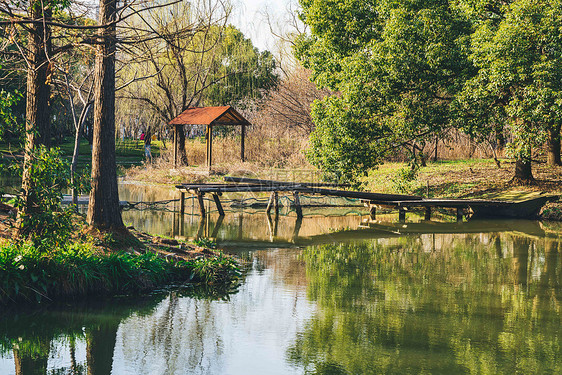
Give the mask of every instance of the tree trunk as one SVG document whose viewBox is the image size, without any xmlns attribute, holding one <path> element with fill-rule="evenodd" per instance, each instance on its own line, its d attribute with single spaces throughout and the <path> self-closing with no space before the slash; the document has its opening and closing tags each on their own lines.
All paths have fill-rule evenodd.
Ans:
<svg viewBox="0 0 562 375">
<path fill-rule="evenodd" d="M 22 198 L 23 204 L 18 211 L 15 236 L 20 237 L 26 235 L 25 218 L 32 215 L 37 206 L 37 196 L 33 193 L 36 188 L 31 175 L 31 167 L 34 153 L 39 144 L 50 145 L 50 137 L 49 106 L 48 102 L 50 91 L 47 81 L 49 66 L 45 52 L 50 46 L 50 29 L 39 23 L 30 25 L 28 47 L 28 57 L 29 66 L 27 72 L 26 105 L 26 122 L 25 126 L 26 134 L 22 180 Z M 38 19 L 43 17 L 43 8 L 34 1 L 31 6 L 32 18 Z M 45 8 L 45 17 L 51 12 Z"/>
<path fill-rule="evenodd" d="M 512 181 L 518 183 L 529 184 L 533 182 L 534 178 L 532 174 L 531 162 L 530 159 L 526 159 L 519 157 L 516 161 L 515 169 L 515 173 Z"/>
<path fill-rule="evenodd" d="M 101 326 L 92 328 L 86 331 L 86 342 L 87 346 L 86 350 L 87 364 L 87 375 L 107 375 L 111 373 L 113 361 L 113 356 L 116 340 L 118 326 L 118 322 L 112 323 L 102 323 Z"/>
<path fill-rule="evenodd" d="M 528 262 L 530 242 L 528 238 L 520 237 L 513 237 L 513 256 L 512 261 L 513 267 L 514 283 L 524 285 L 527 283 L 528 271 Z"/>
<path fill-rule="evenodd" d="M 38 83 L 37 93 L 38 97 L 37 102 L 37 121 L 38 143 L 44 145 L 49 149 L 51 146 L 51 135 L 50 112 L 49 97 L 50 99 L 50 84 L 51 66 L 46 53 L 51 51 L 51 31 L 49 26 L 43 27 L 43 24 L 31 27 L 37 30 L 32 33 L 37 40 L 40 49 L 36 51 L 39 59 L 33 69 L 37 69 Z M 41 11 L 41 6 L 35 6 L 33 17 L 36 19 L 45 17 L 47 19 L 52 18 L 52 10 L 49 8 L 43 8 L 44 15 Z"/>
<path fill-rule="evenodd" d="M 28 356 L 19 351 L 21 350 L 14 349 L 13 351 L 15 370 L 15 375 L 43 375 L 47 373 L 48 351 L 44 356 L 38 355 Z"/>
<path fill-rule="evenodd" d="M 548 165 L 562 165 L 561 154 L 561 125 L 557 125 L 559 126 L 554 126 L 549 128 L 548 132 L 547 151 L 547 161 Z"/>
<path fill-rule="evenodd" d="M 500 126 L 496 126 L 495 134 L 496 140 L 496 152 L 499 156 L 503 156 L 504 151 L 506 143 L 504 132 L 502 127 Z"/>
<path fill-rule="evenodd" d="M 177 132 L 176 139 L 178 143 L 178 165 L 182 166 L 186 166 L 188 165 L 188 161 L 186 153 L 185 144 L 185 135 L 184 126 L 182 125 L 180 126 L 176 126 Z"/>
<path fill-rule="evenodd" d="M 119 203 L 117 180 L 115 146 L 115 74 L 116 28 L 114 24 L 99 30 L 99 38 L 100 43 L 96 51 L 94 85 L 94 115 L 92 161 L 92 186 L 87 217 L 88 224 L 93 227 L 104 230 L 124 229 Z M 114 22 L 116 18 L 116 0 L 100 0 L 99 15 L 99 24 L 107 24 Z"/>
<path fill-rule="evenodd" d="M 27 344 L 31 342 L 25 341 L 15 344 L 14 345 L 13 352 L 15 372 L 16 375 L 42 375 L 47 373 L 47 369 L 50 346 L 50 340 L 43 336 L 34 338 L 33 342 L 32 349 L 27 348 Z"/>
</svg>

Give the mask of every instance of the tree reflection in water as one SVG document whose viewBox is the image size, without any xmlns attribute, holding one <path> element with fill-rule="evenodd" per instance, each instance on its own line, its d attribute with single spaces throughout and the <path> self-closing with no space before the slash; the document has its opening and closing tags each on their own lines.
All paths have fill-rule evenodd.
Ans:
<svg viewBox="0 0 562 375">
<path fill-rule="evenodd" d="M 284 249 L 249 252 L 253 267 L 235 295 L 230 291 L 179 289 L 153 296 L 92 301 L 89 305 L 51 306 L 46 310 L 4 312 L 0 319 L 0 344 L 4 358 L 12 362 L 7 372 L 0 361 L 0 373 L 35 374 L 214 374 L 295 373 L 318 374 L 439 373 L 562 373 L 561 287 L 562 263 L 560 239 L 554 231 L 544 236 L 519 234 L 514 231 L 464 234 L 422 234 L 313 246 L 302 249 Z"/>
<path fill-rule="evenodd" d="M 442 373 L 558 373 L 562 370 L 562 349 L 559 344 L 562 335 L 560 309 L 560 280 L 562 268 L 558 254 L 560 243 L 559 239 L 522 236 L 514 234 L 502 235 L 444 235 L 438 236 L 441 244 L 436 250 L 428 249 L 427 242 L 415 237 L 312 247 L 305 250 L 302 256 L 306 264 L 309 298 L 318 304 L 318 311 L 287 351 L 288 361 L 315 374 Z"/>
</svg>

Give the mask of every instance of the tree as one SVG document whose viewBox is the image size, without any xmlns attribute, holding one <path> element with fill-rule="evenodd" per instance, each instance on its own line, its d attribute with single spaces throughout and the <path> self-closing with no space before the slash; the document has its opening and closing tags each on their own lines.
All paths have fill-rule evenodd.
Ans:
<svg viewBox="0 0 562 375">
<path fill-rule="evenodd" d="M 99 23 L 108 26 L 99 30 L 100 43 L 97 47 L 94 70 L 94 115 L 92 161 L 92 188 L 90 194 L 87 218 L 88 225 L 105 230 L 118 230 L 124 228 L 120 210 L 117 180 L 115 149 L 115 72 L 116 32 L 117 4 L 116 0 L 100 0 L 99 17 Z"/>
<path fill-rule="evenodd" d="M 44 154 L 39 145 L 49 148 L 51 143 L 50 105 L 51 81 L 54 70 L 54 61 L 60 54 L 87 40 L 89 29 L 96 27 L 79 24 L 76 17 L 69 17 L 70 0 L 50 0 L 49 1 L 15 2 L 4 2 L 0 4 L 0 25 L 6 27 L 13 50 L 18 50 L 26 65 L 26 87 L 25 144 L 21 196 L 16 223 L 15 237 L 27 237 L 33 229 L 29 224 L 34 222 L 34 217 L 46 213 L 41 211 L 46 205 L 39 201 L 43 195 L 37 185 L 38 177 L 33 175 L 35 169 L 36 157 Z M 60 30 L 73 30 L 73 33 L 60 32 Z M 19 34 L 23 30 L 26 35 Z M 57 39 L 59 44 L 53 43 Z"/>
<path fill-rule="evenodd" d="M 316 100 L 320 100 L 332 93 L 328 90 L 318 90 L 314 84 L 310 80 L 310 71 L 300 67 L 296 67 L 293 71 L 287 72 L 281 80 L 276 88 L 270 91 L 268 98 L 260 105 L 261 110 L 260 114 L 262 117 L 261 121 L 265 122 L 269 125 L 274 124 L 280 128 L 283 132 L 294 131 L 304 135 L 309 136 L 314 129 L 314 123 L 311 116 L 311 105 Z"/>
<path fill-rule="evenodd" d="M 25 129 L 26 135 L 24 158 L 24 172 L 22 176 L 22 198 L 25 203 L 18 212 L 16 227 L 16 236 L 22 236 L 22 227 L 26 217 L 33 214 L 34 208 L 38 206 L 34 200 L 35 196 L 32 192 L 35 188 L 33 179 L 30 174 L 33 156 L 39 143 L 49 147 L 50 143 L 49 98 L 50 90 L 47 82 L 50 71 L 47 56 L 51 49 L 51 33 L 50 26 L 37 20 L 50 20 L 54 4 L 47 2 L 45 5 L 38 1 L 29 2 L 29 7 L 26 12 L 30 20 L 35 21 L 28 26 L 27 45 L 27 50 L 25 58 L 27 64 L 26 113 Z M 2 8 L 2 14 L 12 9 Z"/>
<path fill-rule="evenodd" d="M 434 140 L 436 134 L 451 125 L 453 99 L 467 76 L 472 75 L 472 67 L 467 58 L 469 25 L 447 1 L 399 1 L 367 2 L 356 0 L 334 1 L 302 0 L 302 19 L 310 28 L 312 34 L 297 41 L 296 54 L 305 67 L 312 69 L 314 82 L 321 87 L 326 87 L 337 93 L 314 103 L 312 114 L 316 127 L 311 138 L 310 161 L 337 178 L 356 181 L 371 168 L 379 164 L 388 153 L 402 147 L 408 149 L 414 162 L 423 162 L 426 156 L 420 153 L 426 142 Z"/>
<path fill-rule="evenodd" d="M 513 140 L 509 146 L 511 153 L 517 158 L 514 179 L 525 183 L 533 180 L 531 166 L 532 148 L 539 146 L 548 140 L 548 161 L 552 164 L 560 164 L 560 137 L 562 104 L 562 33 L 560 26 L 562 19 L 562 1 L 518 0 L 497 7 L 495 18 L 483 17 L 490 11 L 476 7 L 467 7 L 469 16 L 480 15 L 474 19 L 475 31 L 472 37 L 472 53 L 471 58 L 478 70 L 478 74 L 466 83 L 465 87 L 459 98 L 462 107 L 469 113 L 472 120 L 468 124 L 478 131 L 491 131 L 494 123 L 505 123 L 512 134 Z"/>
</svg>

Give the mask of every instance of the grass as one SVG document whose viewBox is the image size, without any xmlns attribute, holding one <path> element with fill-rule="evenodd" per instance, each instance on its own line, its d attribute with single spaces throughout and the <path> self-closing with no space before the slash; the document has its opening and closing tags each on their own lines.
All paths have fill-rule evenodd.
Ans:
<svg viewBox="0 0 562 375">
<path fill-rule="evenodd" d="M 121 251 L 113 252 L 101 252 L 90 242 L 74 242 L 46 252 L 37 250 L 30 242 L 16 243 L 6 241 L 0 245 L 0 304 L 7 304 L 15 302 L 34 303 L 60 299 L 73 298 L 86 295 L 123 294 L 135 293 L 153 289 L 170 283 L 185 282 L 227 285 L 239 275 L 238 266 L 234 259 L 218 251 L 209 257 L 200 257 L 187 260 L 178 260 L 171 258 L 165 258 L 149 251 L 142 253 Z"/>
<path fill-rule="evenodd" d="M 502 167 L 498 169 L 492 159 L 471 159 L 469 160 L 452 160 L 433 162 L 429 162 L 426 167 L 421 167 L 415 178 L 410 181 L 400 181 L 400 171 L 409 168 L 405 163 L 386 163 L 378 168 L 371 171 L 364 181 L 368 190 L 377 192 L 418 194 L 426 196 L 429 189 L 429 197 L 479 197 L 516 200 L 531 197 L 539 191 L 557 193 L 562 193 L 562 167 L 551 167 L 544 164 L 533 165 L 533 173 L 538 182 L 531 186 L 517 186 L 510 183 L 514 167 L 513 162 L 506 160 L 502 160 Z"/>
<path fill-rule="evenodd" d="M 144 149 L 144 142 L 139 140 L 133 140 L 128 139 L 116 141 L 116 160 L 118 165 L 128 166 L 133 165 L 140 165 L 145 160 Z M 91 164 L 91 147 L 86 139 L 81 139 L 79 146 L 78 168 L 82 169 Z M 70 161 L 74 150 L 74 139 L 70 137 L 66 137 L 63 142 L 54 146 L 60 148 L 64 156 Z M 7 155 L 21 156 L 23 151 L 20 145 L 9 144 L 5 143 L 0 143 L 0 153 Z M 153 157 L 158 157 L 164 147 L 163 142 L 159 141 L 153 141 L 151 147 L 151 152 Z"/>
<path fill-rule="evenodd" d="M 452 160 L 433 162 L 429 162 L 426 167 L 421 167 L 413 179 L 405 180 L 403 171 L 409 168 L 406 163 L 386 163 L 377 169 L 371 171 L 365 179 L 366 189 L 374 192 L 412 194 L 424 197 L 437 198 L 470 198 L 518 201 L 534 198 L 544 193 L 562 196 L 562 167 L 549 166 L 544 163 L 533 164 L 533 174 L 536 180 L 534 185 L 517 185 L 510 182 L 514 172 L 514 163 L 509 160 L 502 160 L 500 169 L 492 159 L 470 159 L 468 160 Z M 541 219 L 554 220 L 562 220 L 562 201 L 547 204 L 540 215 Z"/>
</svg>

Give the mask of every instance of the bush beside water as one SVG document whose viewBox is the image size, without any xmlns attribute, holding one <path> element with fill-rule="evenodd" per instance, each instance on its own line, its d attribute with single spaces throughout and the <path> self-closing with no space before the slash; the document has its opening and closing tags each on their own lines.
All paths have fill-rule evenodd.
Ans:
<svg viewBox="0 0 562 375">
<path fill-rule="evenodd" d="M 231 258 L 219 252 L 215 255 L 207 258 L 202 257 L 184 261 L 165 259 L 151 252 L 136 255 L 122 251 L 105 254 L 100 254 L 90 242 L 76 242 L 48 252 L 38 250 L 31 242 L 17 243 L 6 243 L 0 245 L 0 304 L 15 302 L 37 302 L 95 294 L 125 294 L 145 291 L 173 282 L 228 283 L 237 277 L 239 272 L 236 262 Z"/>
</svg>

